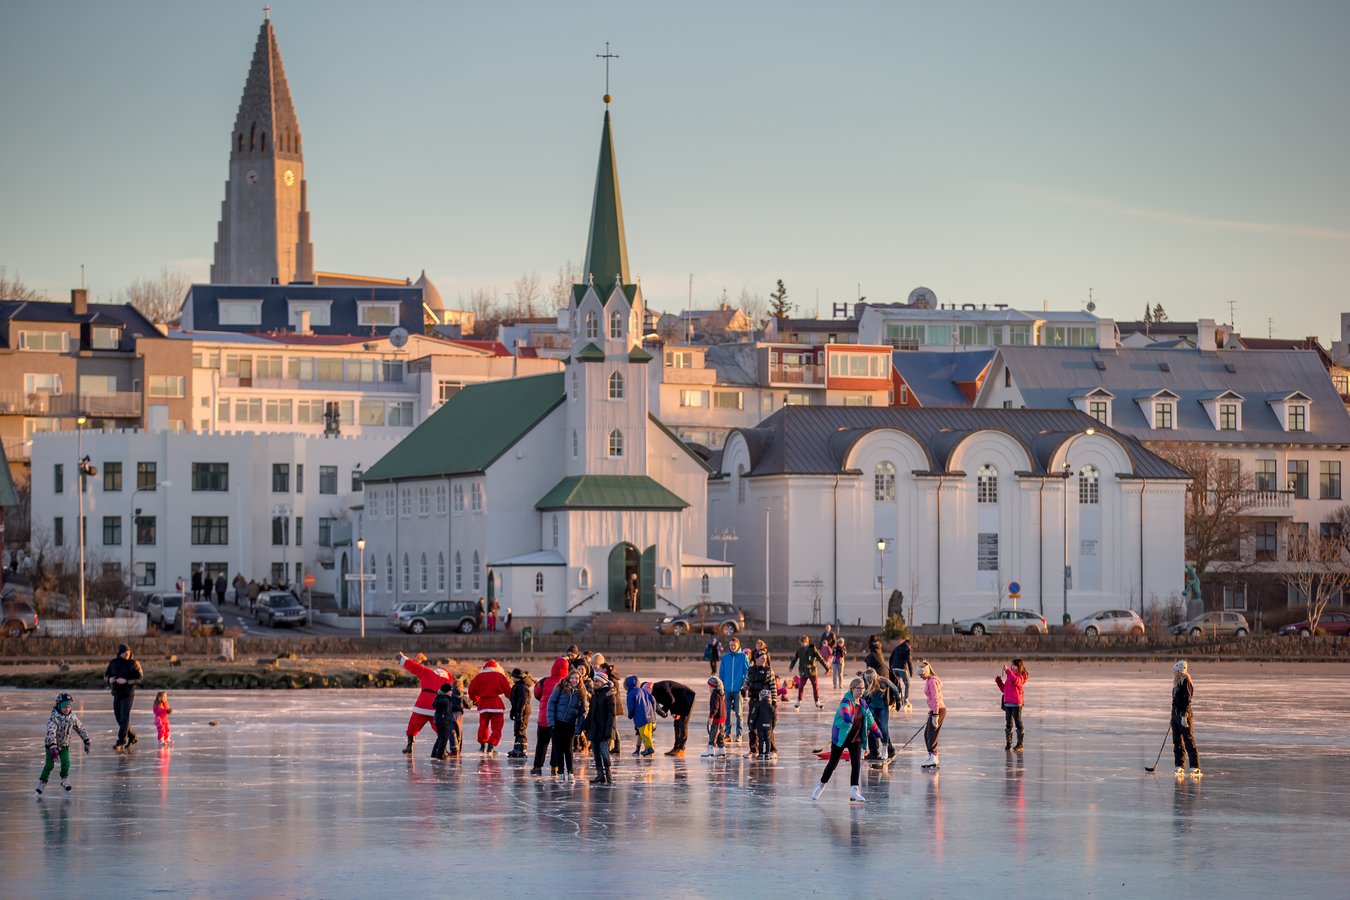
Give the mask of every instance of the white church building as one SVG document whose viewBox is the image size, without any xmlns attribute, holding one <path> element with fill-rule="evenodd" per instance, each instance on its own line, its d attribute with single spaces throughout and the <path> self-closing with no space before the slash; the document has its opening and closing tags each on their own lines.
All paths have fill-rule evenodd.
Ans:
<svg viewBox="0 0 1350 900">
<path fill-rule="evenodd" d="M 1038 610 L 1052 624 L 1102 609 L 1165 603 L 1180 593 L 1184 575 L 1184 503 L 1189 476 L 1135 442 L 1075 410 L 983 410 L 938 408 L 786 406 L 753 428 L 733 430 L 727 440 L 709 491 L 709 527 L 723 535 L 736 534 L 727 554 L 737 567 L 734 601 L 757 619 L 786 624 L 838 621 L 847 624 L 880 625 L 893 590 L 902 592 L 906 621 L 943 624 L 1011 605 L 1010 587 L 1020 587 L 1019 608 Z"/>
<path fill-rule="evenodd" d="M 649 409 L 649 354 L 642 349 L 643 300 L 640 285 L 630 276 L 609 114 L 606 109 L 584 271 L 588 282 L 575 286 L 568 318 L 571 345 L 564 372 L 466 386 L 364 474 L 365 572 L 375 576 L 366 603 L 375 611 L 409 600 L 496 598 L 505 611 L 548 627 L 605 610 L 670 610 L 704 599 L 730 601 L 732 565 L 707 557 L 706 499 L 711 468 L 653 416 Z"/>
</svg>

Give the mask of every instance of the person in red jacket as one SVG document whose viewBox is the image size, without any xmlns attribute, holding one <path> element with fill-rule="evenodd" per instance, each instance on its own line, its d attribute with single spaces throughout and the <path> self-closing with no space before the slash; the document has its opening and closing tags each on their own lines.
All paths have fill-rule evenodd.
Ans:
<svg viewBox="0 0 1350 900">
<path fill-rule="evenodd" d="M 503 728 L 505 705 L 502 697 L 509 695 L 511 690 L 510 680 L 502 667 L 494 660 L 488 660 L 479 674 L 472 679 L 469 685 L 469 693 L 472 704 L 480 710 L 478 733 L 480 751 L 487 754 L 493 753 L 500 742 Z"/>
<path fill-rule="evenodd" d="M 402 752 L 406 754 L 412 754 L 415 737 L 426 724 L 432 724 L 434 730 L 434 699 L 441 685 L 450 682 L 449 674 L 443 669 L 429 667 L 422 664 L 425 659 L 425 655 L 419 654 L 417 661 L 400 652 L 397 657 L 402 667 L 418 679 L 420 687 L 419 695 L 412 708 L 406 732 L 407 743 Z"/>
<path fill-rule="evenodd" d="M 558 657 L 553 663 L 549 675 L 535 684 L 534 691 L 535 700 L 539 701 L 539 712 L 537 720 L 536 745 L 534 763 L 530 771 L 531 775 L 542 775 L 542 766 L 547 753 L 552 735 L 552 725 L 548 717 L 548 701 L 553 691 L 560 681 L 568 676 L 570 671 L 569 660 L 565 657 Z"/>
</svg>

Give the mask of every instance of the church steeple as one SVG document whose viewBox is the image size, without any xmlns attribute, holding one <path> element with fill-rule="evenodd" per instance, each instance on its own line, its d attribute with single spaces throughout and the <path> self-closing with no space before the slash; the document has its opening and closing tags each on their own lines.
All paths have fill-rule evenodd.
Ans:
<svg viewBox="0 0 1350 900">
<path fill-rule="evenodd" d="M 628 261 L 617 170 L 612 139 L 610 114 L 607 106 L 605 111 L 596 183 L 583 274 L 591 279 L 598 288 L 607 294 L 613 287 L 617 276 L 622 284 L 632 284 Z M 606 94 L 606 105 L 611 98 Z"/>
<path fill-rule="evenodd" d="M 300 129 L 270 16 L 261 25 L 230 140 L 229 173 L 210 278 L 214 283 L 256 283 L 312 281 L 314 265 Z"/>
</svg>

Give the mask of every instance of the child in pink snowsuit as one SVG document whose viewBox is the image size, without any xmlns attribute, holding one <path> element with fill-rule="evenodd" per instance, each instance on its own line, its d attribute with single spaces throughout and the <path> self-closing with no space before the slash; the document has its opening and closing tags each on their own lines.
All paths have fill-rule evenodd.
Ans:
<svg viewBox="0 0 1350 900">
<path fill-rule="evenodd" d="M 166 691 L 159 691 L 153 703 L 153 711 L 159 745 L 166 745 L 171 743 L 170 737 L 171 729 L 169 720 L 172 710 L 169 705 Z"/>
</svg>

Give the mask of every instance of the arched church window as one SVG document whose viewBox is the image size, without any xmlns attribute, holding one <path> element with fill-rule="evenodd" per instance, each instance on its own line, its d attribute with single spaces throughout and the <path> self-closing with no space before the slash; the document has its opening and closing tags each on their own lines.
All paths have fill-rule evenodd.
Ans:
<svg viewBox="0 0 1350 900">
<path fill-rule="evenodd" d="M 624 397 L 624 378 L 621 372 L 615 371 L 610 375 L 608 385 L 608 395 L 610 400 L 622 400 Z"/>
<path fill-rule="evenodd" d="M 660 581 L 662 589 L 670 589 L 672 586 L 672 574 L 671 569 L 667 567 L 663 567 L 661 571 L 661 577 Z"/>
<path fill-rule="evenodd" d="M 578 457 L 579 453 L 579 441 L 577 432 L 574 428 L 572 432 L 572 456 L 574 459 Z"/>
<path fill-rule="evenodd" d="M 1099 488 L 1099 470 L 1091 465 L 1085 465 L 1080 469 L 1078 483 L 1080 504 L 1098 504 L 1100 499 Z"/>
<path fill-rule="evenodd" d="M 251 124 L 250 128 L 249 143 L 249 150 L 252 151 L 256 148 L 256 131 L 257 127 L 256 122 Z"/>
<path fill-rule="evenodd" d="M 609 336 L 611 340 L 621 340 L 624 336 L 624 324 L 622 312 L 615 311 L 610 314 L 610 319 Z"/>
<path fill-rule="evenodd" d="M 998 502 L 998 485 L 997 481 L 998 471 L 996 467 L 990 464 L 985 464 L 980 466 L 977 472 L 977 502 L 984 504 L 993 504 Z"/>
<path fill-rule="evenodd" d="M 264 130 L 260 135 L 260 150 L 264 152 L 267 150 L 267 135 Z"/>
<path fill-rule="evenodd" d="M 429 573 L 427 557 L 425 553 L 421 554 L 420 577 L 420 586 L 421 592 L 426 593 L 429 589 Z"/>
<path fill-rule="evenodd" d="M 883 461 L 876 466 L 874 472 L 874 498 L 876 502 L 895 502 L 895 467 L 890 461 Z"/>
<path fill-rule="evenodd" d="M 622 433 L 617 428 L 609 433 L 608 454 L 611 458 L 622 458 L 624 454 L 624 442 Z"/>
<path fill-rule="evenodd" d="M 393 559 L 391 554 L 387 554 L 386 559 L 386 578 L 387 592 L 392 594 L 395 589 L 395 571 Z"/>
<path fill-rule="evenodd" d="M 463 589 L 463 575 L 462 558 L 460 553 L 457 550 L 454 555 L 453 569 L 454 585 L 454 591 L 459 594 Z"/>
<path fill-rule="evenodd" d="M 709 575 L 705 573 L 701 576 L 700 583 L 701 594 L 707 597 L 710 593 L 710 580 Z"/>
<path fill-rule="evenodd" d="M 444 595 L 446 588 L 446 568 L 444 551 L 438 553 L 437 586 L 437 592 Z"/>
<path fill-rule="evenodd" d="M 472 575 L 472 587 L 475 592 L 481 590 L 481 571 L 480 558 L 478 552 L 474 551 L 472 562 L 471 577 Z"/>
<path fill-rule="evenodd" d="M 596 314 L 593 310 L 587 312 L 585 319 L 585 337 L 588 339 L 598 339 L 599 333 L 599 321 Z"/>
<path fill-rule="evenodd" d="M 736 476 L 737 503 L 743 504 L 746 499 L 746 482 L 745 478 L 746 472 L 746 468 L 744 464 L 738 464 Z"/>
<path fill-rule="evenodd" d="M 541 595 L 544 591 L 544 576 L 542 572 L 537 572 L 534 579 L 535 593 Z"/>
<path fill-rule="evenodd" d="M 580 588 L 584 590 L 589 588 L 590 580 L 588 568 L 583 567 L 579 570 L 578 579 L 578 584 Z"/>
</svg>

